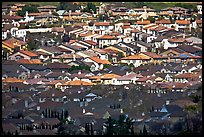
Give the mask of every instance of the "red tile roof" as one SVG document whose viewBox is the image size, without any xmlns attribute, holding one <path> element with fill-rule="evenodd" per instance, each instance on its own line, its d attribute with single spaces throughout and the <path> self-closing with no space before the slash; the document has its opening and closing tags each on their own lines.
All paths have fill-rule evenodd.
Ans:
<svg viewBox="0 0 204 137">
<path fill-rule="evenodd" d="M 150 24 L 150 21 L 149 20 L 146 20 L 142 21 L 137 21 L 137 24 L 140 25 L 145 25 Z"/>
<path fill-rule="evenodd" d="M 22 41 L 18 40 L 14 38 L 9 38 L 11 39 L 8 39 L 4 41 L 2 41 L 2 45 L 3 44 L 11 48 L 11 49 L 15 49 L 14 48 L 19 46 L 22 45 L 26 45 L 26 43 Z"/>
<path fill-rule="evenodd" d="M 110 26 L 110 22 L 95 22 L 95 24 L 94 22 L 95 26 Z"/>
<path fill-rule="evenodd" d="M 31 52 L 27 50 L 21 50 L 20 52 L 26 55 L 31 57 L 35 57 L 38 56 L 38 55 Z"/>
<path fill-rule="evenodd" d="M 19 79 L 11 77 L 10 77 L 3 79 L 2 82 L 9 83 L 15 83 L 20 82 L 24 82 L 24 80 Z"/>
<path fill-rule="evenodd" d="M 17 61 L 17 63 L 22 64 L 44 64 L 38 59 L 30 59 L 32 60 L 26 59 L 21 59 Z"/>
<path fill-rule="evenodd" d="M 144 54 L 150 57 L 156 59 L 158 59 L 163 58 L 161 56 L 156 54 L 157 53 L 149 52 L 141 52 Z"/>
<path fill-rule="evenodd" d="M 184 20 L 176 20 L 176 23 L 179 24 L 186 25 L 190 24 L 190 21 Z"/>
<path fill-rule="evenodd" d="M 84 42 L 85 42 L 92 45 L 97 45 L 97 42 L 95 42 L 91 40 L 84 40 Z"/>
<path fill-rule="evenodd" d="M 156 24 L 171 24 L 171 21 L 166 19 L 161 19 L 163 20 L 155 21 Z"/>
<path fill-rule="evenodd" d="M 125 57 L 120 60 L 149 60 L 151 58 L 143 55 L 136 54 L 138 55 L 133 55 L 126 57 Z"/>
<path fill-rule="evenodd" d="M 93 83 L 79 80 L 75 80 L 73 81 L 69 81 L 61 85 L 67 85 L 78 86 L 82 85 L 87 86 L 91 86 L 95 84 Z"/>
<path fill-rule="evenodd" d="M 100 64 L 112 64 L 107 60 L 102 60 L 97 57 L 90 57 L 90 59 Z"/>
<path fill-rule="evenodd" d="M 115 40 L 119 39 L 114 36 L 106 35 L 104 35 L 96 39 L 109 39 Z"/>
</svg>

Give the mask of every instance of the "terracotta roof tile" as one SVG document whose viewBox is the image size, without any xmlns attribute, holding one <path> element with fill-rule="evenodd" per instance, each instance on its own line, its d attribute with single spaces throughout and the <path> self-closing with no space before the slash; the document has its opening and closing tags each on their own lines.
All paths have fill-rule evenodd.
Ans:
<svg viewBox="0 0 204 137">
<path fill-rule="evenodd" d="M 22 64 L 44 64 L 38 59 L 30 59 L 32 60 L 26 59 L 21 59 L 17 61 L 17 63 Z"/>
<path fill-rule="evenodd" d="M 133 55 L 120 59 L 123 60 L 149 60 L 151 58 L 143 55 L 140 55 L 136 54 L 138 55 Z"/>
<path fill-rule="evenodd" d="M 150 57 L 155 59 L 162 58 L 161 56 L 156 54 L 157 53 L 149 52 L 141 52 L 144 54 Z"/>
<path fill-rule="evenodd" d="M 179 24 L 186 25 L 190 24 L 190 21 L 184 20 L 176 20 L 176 23 Z"/>
<path fill-rule="evenodd" d="M 198 24 L 202 24 L 202 20 L 196 20 L 197 25 Z"/>
<path fill-rule="evenodd" d="M 135 33 L 142 32 L 138 29 L 134 29 L 130 31 L 133 33 Z"/>
<path fill-rule="evenodd" d="M 96 39 L 111 39 L 115 40 L 119 39 L 114 36 L 106 35 L 104 35 Z"/>
<path fill-rule="evenodd" d="M 85 42 L 92 45 L 97 45 L 97 42 L 95 42 L 91 40 L 84 40 L 84 42 Z"/>
<path fill-rule="evenodd" d="M 38 55 L 31 52 L 27 50 L 21 50 L 20 52 L 29 56 L 32 57 L 38 56 Z"/>
<path fill-rule="evenodd" d="M 95 24 L 94 22 L 95 26 L 110 26 L 110 22 L 95 22 Z"/>
<path fill-rule="evenodd" d="M 114 74 L 105 74 L 101 76 L 101 79 L 109 79 L 122 77 L 120 75 Z"/>
<path fill-rule="evenodd" d="M 63 84 L 64 85 L 71 85 L 75 86 L 73 85 L 78 86 L 82 85 L 86 86 L 90 86 L 94 85 L 94 83 L 82 81 L 80 80 L 75 80 L 73 81 L 69 81 Z"/>
<path fill-rule="evenodd" d="M 150 24 L 150 21 L 149 20 L 146 20 L 142 21 L 137 21 L 137 24 L 140 25 L 145 25 Z"/>
<path fill-rule="evenodd" d="M 2 80 L 2 82 L 9 83 L 23 82 L 25 81 L 23 80 L 11 77 L 9 77 L 7 78 Z"/>
<path fill-rule="evenodd" d="M 97 57 L 91 57 L 90 59 L 100 64 L 112 64 L 107 60 L 102 60 Z"/>
<path fill-rule="evenodd" d="M 26 43 L 22 41 L 18 40 L 14 38 L 9 38 L 11 39 L 8 39 L 4 41 L 2 41 L 2 44 L 4 44 L 9 47 L 13 49 L 16 47 L 20 46 L 21 45 L 26 45 Z"/>
<path fill-rule="evenodd" d="M 171 24 L 171 21 L 166 19 L 162 19 L 162 20 L 157 21 L 154 23 L 159 24 Z"/>
</svg>

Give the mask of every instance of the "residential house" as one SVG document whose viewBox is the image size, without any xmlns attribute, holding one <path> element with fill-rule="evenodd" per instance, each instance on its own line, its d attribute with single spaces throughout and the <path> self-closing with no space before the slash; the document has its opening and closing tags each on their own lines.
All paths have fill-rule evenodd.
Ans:
<svg viewBox="0 0 204 137">
<path fill-rule="evenodd" d="M 136 54 L 137 55 L 132 55 L 125 57 L 121 59 L 121 63 L 127 63 L 129 66 L 131 64 L 135 66 L 133 67 L 137 67 L 141 65 L 141 64 L 145 64 L 149 62 L 151 59 L 150 57 L 142 55 Z"/>
<path fill-rule="evenodd" d="M 51 61 L 52 59 L 52 63 L 57 62 L 64 63 L 68 63 L 72 61 L 79 61 L 83 59 L 84 57 L 78 54 L 74 54 L 73 53 L 69 54 L 64 54 L 53 57 L 52 57 Z"/>
<path fill-rule="evenodd" d="M 153 63 L 153 64 L 161 64 L 165 59 L 164 57 L 161 57 L 161 56 L 155 53 L 152 52 L 141 52 L 141 53 L 139 53 L 138 55 L 143 55 L 143 56 L 146 56 L 152 59 L 150 60 L 150 63 Z M 166 59 L 167 59 L 167 58 Z"/>
<path fill-rule="evenodd" d="M 27 50 L 20 50 L 20 51 L 13 54 L 8 57 L 9 60 L 16 60 L 14 61 L 21 59 L 37 59 L 38 57 L 38 55 L 31 52 Z"/>
<path fill-rule="evenodd" d="M 127 47 L 125 48 L 129 49 L 127 55 L 133 55 L 140 52 L 141 50 L 139 49 L 141 48 L 136 45 L 129 43 L 121 42 L 117 44 L 122 47 Z"/>
<path fill-rule="evenodd" d="M 150 44 L 146 43 L 142 41 L 135 41 L 130 44 L 132 44 L 137 45 L 135 46 L 140 47 L 140 52 L 147 52 L 150 47 L 151 47 Z"/>
<path fill-rule="evenodd" d="M 114 86 L 115 85 L 127 85 L 133 83 L 135 84 L 136 82 L 135 81 L 139 78 L 143 77 L 143 76 L 139 74 L 129 73 L 131 74 L 126 73 L 128 74 L 122 76 L 118 78 L 117 77 L 115 81 L 113 81 Z"/>
<path fill-rule="evenodd" d="M 107 60 L 102 60 L 97 57 L 91 57 L 84 59 L 84 62 L 93 62 L 94 64 L 95 65 L 90 67 L 92 68 L 90 68 L 92 72 L 93 71 L 102 70 L 103 69 L 105 64 L 112 64 Z"/>
<path fill-rule="evenodd" d="M 183 32 L 185 32 L 186 30 L 190 30 L 192 26 L 190 22 L 191 21 L 185 20 L 176 20 L 175 25 L 175 30 Z"/>
<path fill-rule="evenodd" d="M 57 7 L 55 6 L 45 5 L 47 6 L 43 6 L 37 7 L 39 12 L 43 13 L 47 13 L 52 12 L 50 13 L 56 12 Z"/>
<path fill-rule="evenodd" d="M 101 36 L 102 37 L 97 38 L 97 42 L 99 46 L 99 48 L 103 48 L 111 45 L 117 44 L 117 42 L 118 38 L 114 36 L 106 35 L 105 35 Z"/>
<path fill-rule="evenodd" d="M 2 41 L 2 49 L 7 49 L 9 54 L 11 54 L 17 52 L 21 50 L 26 49 L 27 45 L 27 43 L 20 40 L 13 38 L 12 38 Z"/>
</svg>

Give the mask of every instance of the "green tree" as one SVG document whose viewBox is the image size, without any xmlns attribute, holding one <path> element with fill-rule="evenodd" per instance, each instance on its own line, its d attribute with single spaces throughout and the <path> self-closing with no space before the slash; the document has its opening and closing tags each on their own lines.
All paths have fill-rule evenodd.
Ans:
<svg viewBox="0 0 204 137">
<path fill-rule="evenodd" d="M 154 23 L 155 22 L 155 18 L 151 16 L 150 15 L 147 19 L 148 21 L 149 19 L 151 23 Z"/>
<path fill-rule="evenodd" d="M 27 48 L 29 50 L 33 50 L 38 48 L 38 45 L 35 43 L 31 41 L 30 41 L 26 44 L 28 45 Z"/>
<path fill-rule="evenodd" d="M 26 6 L 21 9 L 23 10 L 19 10 L 17 13 L 18 16 L 25 16 L 27 10 L 29 12 L 27 13 L 32 13 L 39 12 L 37 8 L 38 5 L 26 5 Z"/>
<path fill-rule="evenodd" d="M 85 12 L 89 12 L 92 13 L 92 12 L 96 13 L 96 5 L 91 2 L 88 2 L 86 8 L 84 10 Z"/>
<path fill-rule="evenodd" d="M 74 11 L 78 9 L 80 9 L 80 5 L 75 4 L 77 3 L 69 2 L 60 2 L 58 7 L 56 8 L 60 10 L 65 10 L 70 11 L 68 10 Z"/>
</svg>

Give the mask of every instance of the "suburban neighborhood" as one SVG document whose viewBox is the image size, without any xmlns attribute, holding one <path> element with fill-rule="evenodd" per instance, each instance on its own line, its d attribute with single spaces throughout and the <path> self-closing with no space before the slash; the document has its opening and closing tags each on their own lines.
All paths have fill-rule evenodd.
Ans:
<svg viewBox="0 0 204 137">
<path fill-rule="evenodd" d="M 202 2 L 160 2 L 126 2 L 51 2 L 47 4 L 42 2 L 2 2 L 2 130 L 2 135 L 202 135 Z M 164 6 L 159 8 L 158 4 Z"/>
</svg>

